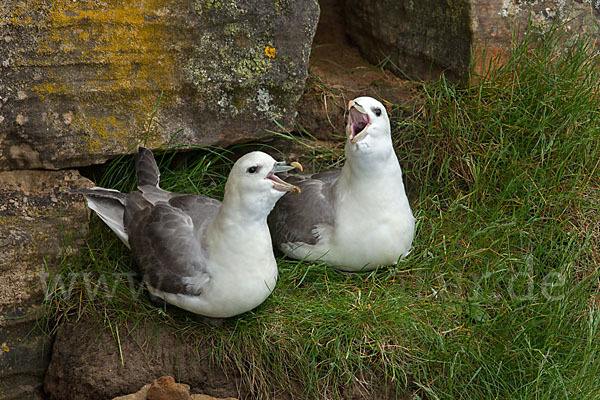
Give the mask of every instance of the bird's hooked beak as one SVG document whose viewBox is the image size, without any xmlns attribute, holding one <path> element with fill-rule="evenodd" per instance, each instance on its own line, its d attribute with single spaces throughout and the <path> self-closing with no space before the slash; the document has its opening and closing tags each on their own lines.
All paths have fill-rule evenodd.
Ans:
<svg viewBox="0 0 600 400">
<path fill-rule="evenodd" d="M 302 171 L 303 169 L 300 163 L 296 162 L 292 162 L 290 165 L 284 162 L 276 162 L 273 168 L 269 173 L 266 178 L 274 182 L 274 187 L 276 190 L 294 192 L 299 193 L 301 192 L 300 188 L 294 185 L 288 183 L 283 180 L 274 174 L 278 173 L 285 172 L 295 169 Z"/>
<path fill-rule="evenodd" d="M 354 100 L 350 100 L 348 104 L 349 117 L 348 128 L 348 136 L 351 143 L 355 143 L 363 139 L 367 134 L 367 129 L 370 125 L 370 121 L 369 117 L 367 113 L 358 103 L 354 102 Z"/>
</svg>

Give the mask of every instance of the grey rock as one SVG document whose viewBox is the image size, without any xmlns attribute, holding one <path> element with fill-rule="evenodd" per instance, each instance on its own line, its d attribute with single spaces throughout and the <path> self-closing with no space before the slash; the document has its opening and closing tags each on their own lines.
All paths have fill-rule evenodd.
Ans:
<svg viewBox="0 0 600 400">
<path fill-rule="evenodd" d="M 481 1 L 470 0 L 471 6 L 471 24 L 473 32 L 473 44 L 475 57 L 473 61 L 476 71 L 483 72 L 488 66 L 490 61 L 497 57 L 500 62 L 505 58 L 506 50 L 509 49 L 516 33 L 518 39 L 523 37 L 528 28 L 534 31 L 546 31 L 554 24 L 567 33 L 569 40 L 578 38 L 591 39 L 596 45 L 600 44 L 597 40 L 599 34 L 598 25 L 600 21 L 600 3 L 596 0 L 553 0 L 519 1 L 488 0 Z M 569 43 L 564 43 L 567 48 Z"/>
<path fill-rule="evenodd" d="M 45 274 L 56 267 L 64 254 L 77 252 L 87 231 L 87 210 L 81 197 L 65 193 L 70 188 L 91 186 L 91 182 L 79 175 L 75 170 L 62 171 L 18 171 L 0 172 L 0 397 L 8 399 L 36 398 L 40 396 L 43 379 L 49 360 L 52 338 L 46 335 L 38 326 L 39 309 L 44 293 Z"/>
<path fill-rule="evenodd" d="M 27 301 L 13 307 L 0 308 L 0 398 L 7 400 L 34 399 L 43 399 L 43 380 L 50 358 L 52 346 L 52 337 L 44 333 L 37 325 L 37 302 Z"/>
<path fill-rule="evenodd" d="M 5 0 L 0 5 L 0 170 L 35 168 L 54 169 L 100 163 L 117 154 L 123 154 L 140 142 L 154 148 L 165 145 L 225 145 L 269 135 L 268 130 L 291 127 L 295 113 L 295 105 L 304 87 L 312 39 L 318 19 L 319 9 L 316 0 L 288 1 L 178 0 L 139 2 L 24 0 Z"/>
<path fill-rule="evenodd" d="M 472 60 L 477 70 L 482 71 L 491 59 L 506 51 L 510 46 L 514 31 L 521 35 L 526 31 L 528 20 L 535 28 L 546 29 L 555 22 L 567 23 L 566 28 L 575 34 L 596 38 L 598 34 L 597 24 L 600 20 L 600 3 L 588 0 L 542 0 L 538 1 L 468 0 L 445 1 L 431 0 L 416 1 L 408 0 L 395 1 L 391 0 L 346 0 L 345 6 L 346 28 L 348 34 L 369 61 L 376 64 L 381 63 L 398 75 L 419 79 L 437 79 L 442 72 L 450 79 L 464 81 L 468 77 Z M 471 59 L 472 53 L 476 59 Z"/>
<path fill-rule="evenodd" d="M 346 25 L 347 33 L 358 46 L 365 57 L 371 62 L 377 64 L 381 62 L 401 76 L 405 74 L 410 77 L 427 79 L 436 78 L 442 70 L 452 77 L 461 77 L 468 73 L 471 40 L 470 5 L 468 0 L 445 1 L 433 0 L 414 1 L 406 0 L 391 0 L 373 1 L 347 0 L 345 5 Z"/>
<path fill-rule="evenodd" d="M 22 170 L 0 172 L 0 307 L 10 307 L 28 300 L 42 297 L 44 276 L 48 269 L 54 269 L 58 264 L 62 255 L 72 253 L 78 250 L 87 234 L 87 224 L 88 212 L 82 197 L 67 192 L 70 188 L 94 186 L 90 181 L 82 177 L 74 170 L 54 171 Z"/>
</svg>

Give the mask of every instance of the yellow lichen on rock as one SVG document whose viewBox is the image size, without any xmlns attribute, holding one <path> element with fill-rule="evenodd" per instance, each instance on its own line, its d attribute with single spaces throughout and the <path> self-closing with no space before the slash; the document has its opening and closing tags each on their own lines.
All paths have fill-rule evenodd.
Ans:
<svg viewBox="0 0 600 400">
<path fill-rule="evenodd" d="M 161 90 L 179 86 L 175 62 L 177 54 L 171 47 L 178 40 L 167 28 L 170 14 L 165 8 L 166 2 L 159 0 L 144 1 L 76 2 L 69 0 L 56 0 L 51 2 L 36 0 L 29 0 L 24 7 L 15 7 L 12 17 L 22 24 L 28 24 L 32 9 L 38 10 L 45 18 L 39 23 L 49 28 L 37 43 L 38 58 L 29 60 L 25 64 L 53 66 L 43 78 L 36 81 L 27 89 L 43 100 L 60 97 L 74 98 L 91 97 L 105 94 L 118 100 L 118 105 L 111 114 L 109 109 L 99 114 L 95 102 L 81 101 L 74 110 L 69 111 L 73 122 L 68 128 L 80 133 L 79 150 L 100 152 L 106 144 L 114 143 L 127 147 L 145 135 L 143 130 Z M 162 105 L 170 102 L 171 96 L 163 96 Z"/>
<path fill-rule="evenodd" d="M 168 44 L 175 42 L 175 37 L 165 28 L 167 15 L 160 7 L 165 2 L 156 0 L 141 2 L 132 0 L 92 6 L 84 9 L 79 3 L 66 0 L 55 1 L 54 9 L 47 17 L 48 23 L 54 27 L 51 39 L 61 48 L 78 50 L 80 61 L 84 63 L 97 64 L 108 67 L 101 69 L 97 80 L 92 80 L 90 84 L 99 84 L 102 90 L 111 90 L 144 88 L 153 84 L 155 89 L 174 83 L 174 58 L 170 57 Z"/>
<path fill-rule="evenodd" d="M 79 114 L 73 118 L 72 125 L 74 129 L 85 133 L 84 138 L 86 146 L 85 150 L 94 153 L 102 151 L 102 149 L 110 141 L 123 146 L 127 146 L 130 141 L 127 136 L 127 124 L 122 121 L 117 120 L 115 116 L 99 117 L 87 116 Z"/>
<path fill-rule="evenodd" d="M 67 87 L 65 83 L 51 82 L 46 82 L 46 83 L 35 85 L 30 88 L 30 90 L 36 93 L 41 100 L 44 100 L 48 95 L 52 95 L 61 93 L 62 94 L 67 93 Z"/>
</svg>

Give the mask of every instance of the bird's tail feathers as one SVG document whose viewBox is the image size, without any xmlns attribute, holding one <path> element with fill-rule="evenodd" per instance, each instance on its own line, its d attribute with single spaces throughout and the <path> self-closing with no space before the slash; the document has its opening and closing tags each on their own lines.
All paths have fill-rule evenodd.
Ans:
<svg viewBox="0 0 600 400">
<path fill-rule="evenodd" d="M 135 158 L 136 169 L 137 187 L 148 185 L 159 187 L 160 173 L 152 152 L 144 147 L 140 147 L 138 153 Z"/>
<path fill-rule="evenodd" d="M 82 194 L 86 196 L 89 196 L 101 198 L 110 199 L 119 203 L 124 206 L 126 202 L 127 195 L 117 190 L 99 187 L 94 187 L 90 188 L 80 188 L 70 189 L 69 192 L 78 194 Z"/>
<path fill-rule="evenodd" d="M 129 247 L 128 238 L 124 225 L 123 217 L 125 209 L 125 203 L 128 196 L 116 190 L 97 187 L 89 189 L 72 189 L 70 192 L 84 194 L 89 208 L 94 211 L 125 244 Z"/>
</svg>

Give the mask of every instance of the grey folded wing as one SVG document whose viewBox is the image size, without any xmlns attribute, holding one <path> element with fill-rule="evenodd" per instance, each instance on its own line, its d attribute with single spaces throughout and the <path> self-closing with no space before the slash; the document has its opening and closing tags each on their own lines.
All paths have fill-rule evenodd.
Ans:
<svg viewBox="0 0 600 400">
<path fill-rule="evenodd" d="M 149 202 L 144 205 L 141 192 L 131 194 L 125 214 L 126 226 L 132 250 L 138 264 L 144 275 L 144 280 L 156 289 L 166 292 L 193 295 L 200 294 L 203 286 L 210 280 L 206 250 L 201 241 L 207 225 L 214 217 L 218 211 L 221 202 L 201 195 L 175 195 L 167 202 L 162 202 L 153 206 Z"/>
<path fill-rule="evenodd" d="M 339 177 L 341 169 L 334 169 L 314 174 L 281 176 L 284 180 L 301 188 L 301 194 L 288 193 L 279 200 L 269 216 L 269 224 L 273 240 L 276 245 L 283 243 L 294 243 L 298 242 L 310 244 L 318 243 L 319 237 L 315 233 L 315 228 L 319 225 L 325 224 L 333 226 L 335 211 L 333 207 L 333 188 Z"/>
</svg>

